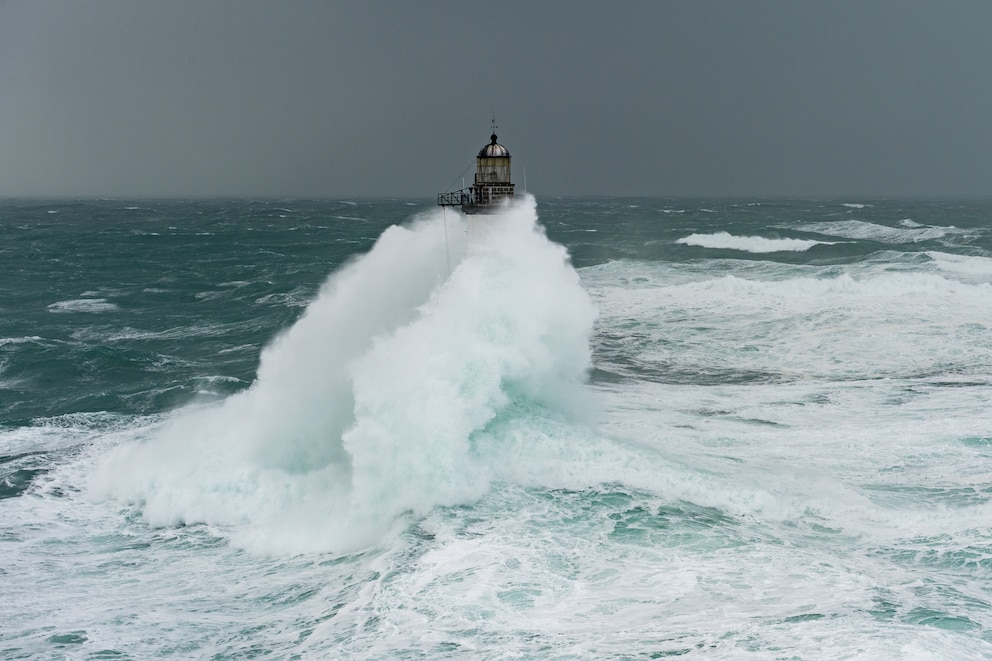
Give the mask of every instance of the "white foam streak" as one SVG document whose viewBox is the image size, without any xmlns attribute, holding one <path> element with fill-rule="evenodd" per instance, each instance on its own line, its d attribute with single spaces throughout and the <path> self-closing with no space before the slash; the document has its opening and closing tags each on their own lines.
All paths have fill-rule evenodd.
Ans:
<svg viewBox="0 0 992 661">
<path fill-rule="evenodd" d="M 39 336 L 26 336 L 24 337 L 0 338 L 0 347 L 7 345 L 15 345 L 29 343 L 42 342 L 43 338 Z"/>
<path fill-rule="evenodd" d="M 80 299 L 61 301 L 48 305 L 48 311 L 55 313 L 100 313 L 113 311 L 117 309 L 117 305 L 108 301 L 104 298 Z"/>
<path fill-rule="evenodd" d="M 141 503 L 147 520 L 157 525 L 197 521 L 232 526 L 235 539 L 248 548 L 265 552 L 294 552 L 323 549 L 347 550 L 373 543 L 404 510 L 422 514 L 436 505 L 471 501 L 483 493 L 494 470 L 475 445 L 491 438 L 480 434 L 509 405 L 522 403 L 562 414 L 590 365 L 588 340 L 595 313 L 562 247 L 548 241 L 537 227 L 534 201 L 530 199 L 500 215 L 468 220 L 448 213 L 452 273 L 446 278 L 445 233 L 439 213 L 408 227 L 388 229 L 370 252 L 332 276 L 300 320 L 264 350 L 256 382 L 218 407 L 179 412 L 164 433 L 145 444 L 120 447 L 94 481 L 94 492 Z M 479 224 L 471 242 L 466 240 L 466 223 Z"/>
<path fill-rule="evenodd" d="M 793 229 L 802 231 L 855 240 L 869 240 L 889 244 L 903 244 L 940 239 L 950 235 L 959 235 L 968 231 L 953 227 L 925 226 L 914 223 L 913 224 L 901 223 L 902 227 L 891 227 L 874 223 L 856 220 L 818 222 L 799 225 Z"/>
<path fill-rule="evenodd" d="M 753 236 L 738 236 L 732 235 L 727 232 L 720 232 L 711 234 L 695 234 L 678 239 L 676 243 L 713 249 L 728 249 L 744 251 L 752 253 L 768 253 L 788 251 L 795 252 L 803 252 L 818 244 L 833 245 L 826 242 L 812 240 L 792 239 L 775 239 Z"/>
</svg>

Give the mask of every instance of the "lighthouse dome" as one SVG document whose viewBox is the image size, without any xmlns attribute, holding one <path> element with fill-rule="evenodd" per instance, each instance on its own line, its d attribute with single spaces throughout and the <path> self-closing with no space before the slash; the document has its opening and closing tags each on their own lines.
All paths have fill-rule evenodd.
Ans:
<svg viewBox="0 0 992 661">
<path fill-rule="evenodd" d="M 510 156 L 509 151 L 503 146 L 497 143 L 497 137 L 494 132 L 491 136 L 491 143 L 484 146 L 478 154 L 478 158 L 509 158 Z"/>
</svg>

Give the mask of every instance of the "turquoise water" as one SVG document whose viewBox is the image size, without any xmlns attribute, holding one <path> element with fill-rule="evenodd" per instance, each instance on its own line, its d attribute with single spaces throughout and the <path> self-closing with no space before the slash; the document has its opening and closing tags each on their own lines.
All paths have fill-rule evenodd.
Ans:
<svg viewBox="0 0 992 661">
<path fill-rule="evenodd" d="M 7 658 L 454 658 L 979 659 L 992 654 L 992 216 L 992 204 L 977 201 L 578 199 L 526 199 L 503 215 L 470 220 L 422 201 L 3 201 L 0 207 L 0 547 L 0 656 Z"/>
</svg>

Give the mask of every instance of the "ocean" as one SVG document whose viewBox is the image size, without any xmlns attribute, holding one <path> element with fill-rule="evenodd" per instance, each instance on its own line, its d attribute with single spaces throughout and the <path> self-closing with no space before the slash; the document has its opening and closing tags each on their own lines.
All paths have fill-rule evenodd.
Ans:
<svg viewBox="0 0 992 661">
<path fill-rule="evenodd" d="M 0 659 L 660 659 L 983 659 L 992 650 L 992 201 L 585 198 L 525 198 L 501 215 L 467 218 L 423 200 L 5 200 L 0 205 Z"/>
</svg>

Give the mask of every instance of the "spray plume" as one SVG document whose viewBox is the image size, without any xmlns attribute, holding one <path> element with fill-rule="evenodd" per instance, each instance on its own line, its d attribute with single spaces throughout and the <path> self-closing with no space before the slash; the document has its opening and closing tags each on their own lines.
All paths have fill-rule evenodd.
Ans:
<svg viewBox="0 0 992 661">
<path fill-rule="evenodd" d="M 180 410 L 147 442 L 118 447 L 92 481 L 95 493 L 138 504 L 152 525 L 200 522 L 229 527 L 235 542 L 259 552 L 346 551 L 376 543 L 402 513 L 424 514 L 434 506 L 470 502 L 484 494 L 499 471 L 490 444 L 501 442 L 491 426 L 522 409 L 554 418 L 567 417 L 582 398 L 582 385 L 590 365 L 589 339 L 596 313 L 562 247 L 548 240 L 538 225 L 534 200 L 530 196 L 498 215 L 468 220 L 456 215 L 448 247 L 439 212 L 405 227 L 390 227 L 370 251 L 332 274 L 301 319 L 263 350 L 257 379 L 250 388 L 213 407 Z M 445 250 L 450 250 L 453 271 L 445 273 Z"/>
</svg>

